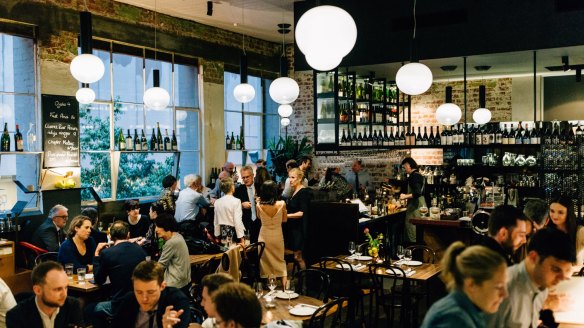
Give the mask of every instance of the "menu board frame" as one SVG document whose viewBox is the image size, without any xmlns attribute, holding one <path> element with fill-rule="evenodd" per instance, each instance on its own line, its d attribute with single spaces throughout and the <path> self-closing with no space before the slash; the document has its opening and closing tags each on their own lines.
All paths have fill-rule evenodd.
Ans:
<svg viewBox="0 0 584 328">
<path fill-rule="evenodd" d="M 74 96 L 53 95 L 43 94 L 41 97 L 41 106 L 43 146 L 44 153 L 43 168 L 66 167 L 80 167 L 79 110 L 79 104 Z"/>
</svg>

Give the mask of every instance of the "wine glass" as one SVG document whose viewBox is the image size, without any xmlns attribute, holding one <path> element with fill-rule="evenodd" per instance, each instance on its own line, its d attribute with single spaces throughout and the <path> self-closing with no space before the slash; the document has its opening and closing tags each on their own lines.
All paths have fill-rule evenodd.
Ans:
<svg viewBox="0 0 584 328">
<path fill-rule="evenodd" d="M 396 254 L 398 258 L 400 263 L 401 263 L 402 260 L 404 256 L 404 252 L 405 250 L 403 246 L 402 245 L 398 245 L 396 250 Z"/>
<path fill-rule="evenodd" d="M 355 255 L 354 259 L 359 259 L 362 254 L 361 245 L 356 245 L 355 251 Z"/>
<path fill-rule="evenodd" d="M 268 278 L 268 288 L 270 289 L 270 293 L 274 291 L 277 285 L 276 283 L 276 279 L 274 275 L 269 275 Z"/>
<path fill-rule="evenodd" d="M 422 217 L 426 217 L 429 210 L 428 207 L 424 206 L 422 207 L 420 207 L 419 210 L 422 216 Z"/>
<path fill-rule="evenodd" d="M 292 309 L 293 308 L 291 305 L 291 295 L 294 294 L 295 284 L 294 280 L 290 279 L 291 280 L 287 280 L 286 285 L 285 292 L 288 296 L 288 309 Z"/>
<path fill-rule="evenodd" d="M 411 269 L 409 268 L 409 264 L 412 259 L 412 250 L 410 249 L 405 249 L 404 252 L 404 256 L 403 256 L 406 267 L 406 273 L 408 273 Z"/>
<path fill-rule="evenodd" d="M 263 295 L 263 287 L 262 283 L 258 281 L 259 282 L 254 283 L 254 288 L 256 295 L 260 300 Z"/>
<path fill-rule="evenodd" d="M 351 255 L 350 257 L 354 256 L 353 255 L 356 251 L 356 245 L 354 241 L 350 241 L 349 243 L 349 247 L 348 248 L 349 252 Z"/>
</svg>

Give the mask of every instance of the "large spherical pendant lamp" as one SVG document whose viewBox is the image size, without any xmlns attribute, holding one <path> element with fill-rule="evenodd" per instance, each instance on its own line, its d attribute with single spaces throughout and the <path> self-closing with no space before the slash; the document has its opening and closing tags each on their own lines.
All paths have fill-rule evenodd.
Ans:
<svg viewBox="0 0 584 328">
<path fill-rule="evenodd" d="M 357 36 L 357 30 L 355 22 L 349 13 L 339 7 L 327 5 L 311 8 L 301 16 L 296 25 L 295 32 L 295 39 L 298 46 L 301 51 L 307 58 L 307 62 L 315 69 L 322 70 L 313 66 L 309 61 L 309 57 L 326 54 L 331 57 L 323 57 L 331 61 L 328 65 L 321 65 L 320 68 L 327 67 L 337 67 L 331 63 L 339 61 L 353 49 Z"/>
<path fill-rule="evenodd" d="M 92 20 L 90 12 L 80 12 L 80 42 L 81 54 L 75 57 L 70 64 L 70 71 L 73 77 L 78 81 L 82 83 L 92 83 L 96 82 L 102 78 L 105 71 L 105 67 L 102 61 L 96 56 L 92 54 Z"/>
<path fill-rule="evenodd" d="M 160 83 L 159 81 L 160 77 L 159 74 L 161 73 L 156 68 L 153 72 L 153 87 L 148 89 L 144 94 L 143 99 L 145 106 L 150 109 L 155 110 L 163 110 L 169 105 L 170 101 L 170 96 L 168 92 L 164 89 L 159 87 Z"/>
<path fill-rule="evenodd" d="M 438 107 L 435 115 L 436 119 L 440 124 L 449 126 L 458 123 L 462 115 L 460 107 L 452 103 L 452 87 L 446 87 L 446 102 Z"/>
<path fill-rule="evenodd" d="M 396 83 L 399 90 L 409 95 L 418 95 L 427 91 L 430 87 L 433 80 L 433 76 L 431 70 L 426 65 L 419 63 L 408 63 L 399 69 L 396 75 Z"/>
<path fill-rule="evenodd" d="M 283 104 L 285 105 L 280 105 L 278 108 L 278 112 L 279 116 L 286 118 L 291 116 L 293 112 L 293 110 L 292 106 L 288 104 Z"/>
<path fill-rule="evenodd" d="M 96 56 L 92 54 L 81 54 L 74 58 L 70 65 L 70 71 L 73 77 L 78 81 L 82 83 L 94 83 L 100 80 L 103 76 L 105 71 L 105 67 L 102 61 Z"/>
<path fill-rule="evenodd" d="M 87 86 L 84 85 L 82 88 L 78 89 L 75 96 L 76 96 L 77 101 L 81 104 L 91 104 L 95 100 L 96 96 L 94 91 Z"/>
<path fill-rule="evenodd" d="M 289 125 L 290 123 L 290 119 L 288 118 L 282 118 L 281 121 L 280 120 L 282 126 L 284 126 L 284 127 Z"/>
<path fill-rule="evenodd" d="M 247 103 L 251 101 L 255 98 L 255 90 L 250 84 L 246 83 L 241 83 L 234 88 L 233 94 L 236 100 L 241 103 Z"/>
<path fill-rule="evenodd" d="M 296 81 L 290 78 L 286 77 L 280 77 L 272 82 L 269 88 L 269 93 L 271 97 L 275 102 L 283 105 L 292 103 L 298 98 L 299 94 L 299 87 Z"/>
<path fill-rule="evenodd" d="M 473 119 L 476 123 L 480 124 L 484 124 L 489 122 L 491 119 L 492 115 L 489 109 L 486 108 L 486 89 L 484 85 L 480 85 L 482 86 L 479 86 L 479 108 L 473 112 Z"/>
<path fill-rule="evenodd" d="M 327 53 L 323 52 L 323 53 L 307 55 L 306 54 L 305 58 L 307 62 L 313 69 L 321 71 L 328 71 L 332 70 L 338 66 L 342 62 L 343 57 L 338 57 L 332 54 Z"/>
</svg>

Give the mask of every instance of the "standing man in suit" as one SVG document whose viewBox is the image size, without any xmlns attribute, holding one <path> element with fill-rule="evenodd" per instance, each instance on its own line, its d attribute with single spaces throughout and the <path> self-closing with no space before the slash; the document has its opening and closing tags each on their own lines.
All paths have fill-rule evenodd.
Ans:
<svg viewBox="0 0 584 328">
<path fill-rule="evenodd" d="M 96 305 L 93 314 L 93 327 L 98 328 L 103 327 L 107 327 L 107 317 L 111 317 L 119 304 L 120 299 L 127 293 L 132 291 L 132 273 L 138 264 L 146 259 L 146 253 L 138 244 L 127 241 L 130 236 L 128 224 L 119 220 L 114 222 L 110 229 L 110 235 L 114 245 L 109 248 L 107 243 L 102 243 L 98 244 L 93 261 L 94 274 L 95 282 L 100 286 L 106 283 L 108 276 L 110 281 L 111 300 L 100 302 Z"/>
<path fill-rule="evenodd" d="M 64 240 L 66 235 L 63 229 L 66 225 L 68 217 L 68 210 L 64 205 L 57 204 L 49 211 L 48 218 L 45 222 L 38 227 L 33 236 L 31 242 L 33 244 L 50 252 L 58 252 L 60 245 Z"/>
<path fill-rule="evenodd" d="M 254 176 L 253 169 L 249 166 L 244 166 L 241 170 L 241 176 L 244 184 L 238 186 L 235 190 L 234 197 L 238 198 L 241 202 L 242 210 L 242 220 L 246 230 L 250 236 L 250 242 L 254 243 L 258 241 L 259 233 L 261 226 L 261 221 L 257 219 L 255 196 L 256 192 L 254 185 Z"/>
<path fill-rule="evenodd" d="M 39 264 L 33 270 L 31 276 L 35 296 L 21 302 L 7 313 L 6 319 L 7 327 L 16 328 L 43 327 L 47 328 L 64 327 L 84 327 L 81 309 L 78 301 L 74 298 L 67 296 L 67 290 L 69 281 L 62 264 L 52 261 L 48 261 Z"/>
</svg>

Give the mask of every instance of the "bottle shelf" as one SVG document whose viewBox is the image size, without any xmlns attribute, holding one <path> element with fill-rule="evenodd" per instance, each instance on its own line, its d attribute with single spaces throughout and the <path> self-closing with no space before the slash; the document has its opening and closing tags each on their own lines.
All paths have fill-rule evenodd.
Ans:
<svg viewBox="0 0 584 328">
<path fill-rule="evenodd" d="M 124 153 L 145 153 L 143 154 L 150 153 L 180 153 L 180 151 L 178 150 L 174 151 L 170 150 L 154 151 L 155 150 L 138 151 L 120 150 L 114 150 L 115 152 Z"/>
<path fill-rule="evenodd" d="M 317 95 L 317 99 L 330 99 L 335 97 L 335 94 L 332 92 L 324 92 L 322 93 L 318 93 Z"/>
<path fill-rule="evenodd" d="M 32 152 L 26 151 L 22 152 L 10 151 L 8 152 L 0 152 L 0 155 L 36 155 L 44 153 L 42 152 Z"/>
</svg>

